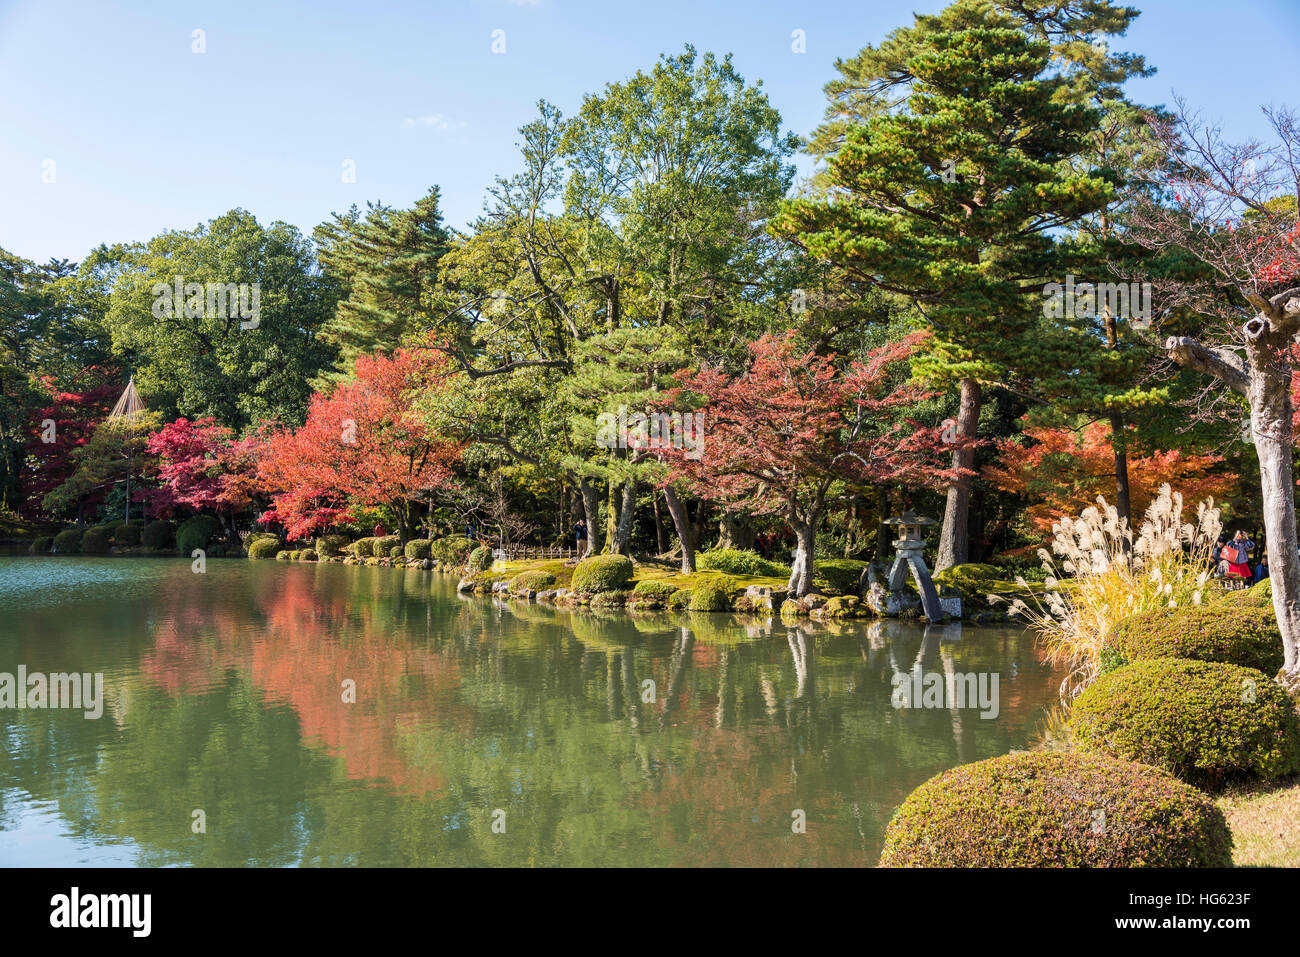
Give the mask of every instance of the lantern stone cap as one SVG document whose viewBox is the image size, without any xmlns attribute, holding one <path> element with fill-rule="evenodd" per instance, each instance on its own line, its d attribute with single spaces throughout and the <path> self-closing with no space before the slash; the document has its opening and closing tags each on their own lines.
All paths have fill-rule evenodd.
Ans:
<svg viewBox="0 0 1300 957">
<path fill-rule="evenodd" d="M 908 509 L 902 515 L 893 517 L 883 520 L 883 524 L 911 526 L 928 526 L 937 525 L 938 521 L 934 518 L 922 516 L 918 516 Z"/>
</svg>

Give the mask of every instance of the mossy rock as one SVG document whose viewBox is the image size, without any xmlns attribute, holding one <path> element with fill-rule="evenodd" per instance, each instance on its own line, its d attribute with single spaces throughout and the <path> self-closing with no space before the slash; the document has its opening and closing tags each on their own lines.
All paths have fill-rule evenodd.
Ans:
<svg viewBox="0 0 1300 957">
<path fill-rule="evenodd" d="M 165 549 L 173 543 L 176 529 L 173 522 L 165 520 L 156 520 L 148 523 L 142 530 L 140 536 L 140 543 L 145 546 L 156 549 Z"/>
<path fill-rule="evenodd" d="M 55 554 L 76 554 L 81 552 L 81 543 L 84 531 L 77 528 L 71 528 L 60 531 L 53 538 L 53 550 Z"/>
<path fill-rule="evenodd" d="M 1110 755 L 1165 768 L 1190 783 L 1212 788 L 1237 780 L 1280 778 L 1300 771 L 1300 719 L 1289 696 L 1262 671 L 1230 664 L 1173 658 L 1158 658 L 1133 662 L 1095 680 L 1073 704 L 1069 725 L 1080 751 Z"/>
<path fill-rule="evenodd" d="M 255 538 L 249 541 L 246 546 L 247 555 L 250 560 L 263 560 L 277 558 L 283 544 L 279 538 L 273 535 Z"/>
<path fill-rule="evenodd" d="M 1283 667 L 1284 655 L 1281 634 L 1270 602 L 1266 608 L 1249 605 L 1208 606 L 1165 609 L 1132 616 L 1114 625 L 1108 636 L 1108 644 L 1114 653 L 1112 663 L 1117 666 L 1132 661 L 1158 658 L 1181 658 L 1233 664 L 1256 669 L 1273 676 Z"/>
<path fill-rule="evenodd" d="M 81 539 L 81 552 L 85 554 L 102 555 L 110 553 L 113 540 L 113 527 L 108 525 L 99 525 L 88 528 Z"/>
<path fill-rule="evenodd" d="M 1208 796 L 1163 771 L 1134 762 L 1102 756 L 1046 751 L 1014 753 L 954 768 L 926 781 L 904 800 L 887 827 L 880 865 L 888 867 L 1230 867 L 1232 838 L 1223 813 Z"/>
<path fill-rule="evenodd" d="M 694 612 L 723 612 L 732 610 L 731 593 L 736 589 L 737 583 L 734 578 L 724 575 L 701 577 L 693 586 L 690 600 L 687 608 Z"/>
<path fill-rule="evenodd" d="M 292 557 L 292 551 L 282 549 L 276 553 L 275 558 L 278 561 L 289 561 Z"/>
<path fill-rule="evenodd" d="M 594 609 L 603 608 L 620 608 L 625 606 L 629 592 L 621 590 L 612 590 L 595 594 L 590 600 L 590 607 Z"/>
<path fill-rule="evenodd" d="M 819 609 L 819 616 L 826 618 L 843 618 L 864 617 L 867 613 L 867 609 L 858 598 L 851 596 L 837 596 L 828 600 L 825 606 Z"/>
<path fill-rule="evenodd" d="M 570 585 L 575 591 L 585 594 L 598 594 L 610 591 L 625 591 L 631 588 L 634 571 L 634 566 L 630 558 L 624 555 L 611 554 L 594 556 L 583 560 L 575 568 Z"/>
</svg>

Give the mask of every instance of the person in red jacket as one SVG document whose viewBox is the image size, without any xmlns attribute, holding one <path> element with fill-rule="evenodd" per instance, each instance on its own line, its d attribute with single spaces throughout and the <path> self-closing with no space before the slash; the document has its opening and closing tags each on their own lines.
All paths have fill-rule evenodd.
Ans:
<svg viewBox="0 0 1300 957">
<path fill-rule="evenodd" d="M 382 522 L 380 522 L 374 527 L 373 536 L 376 538 L 381 538 L 385 536 L 386 532 Z"/>
<path fill-rule="evenodd" d="M 1228 576 L 1235 576 L 1249 581 L 1253 576 L 1249 565 L 1251 553 L 1254 549 L 1254 543 L 1246 537 L 1244 531 L 1238 530 L 1233 539 L 1226 544 L 1223 549 L 1223 557 L 1228 563 Z"/>
</svg>

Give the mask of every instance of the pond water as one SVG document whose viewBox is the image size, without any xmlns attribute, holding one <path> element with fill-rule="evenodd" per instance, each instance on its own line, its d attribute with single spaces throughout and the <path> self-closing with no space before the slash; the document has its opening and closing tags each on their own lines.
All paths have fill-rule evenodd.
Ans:
<svg viewBox="0 0 1300 957">
<path fill-rule="evenodd" d="M 575 612 L 455 594 L 455 579 L 426 571 L 214 559 L 197 575 L 186 559 L 0 558 L 0 865 L 873 865 L 892 811 L 912 788 L 940 770 L 1030 745 L 1054 700 L 1060 677 L 1038 661 L 1031 636 L 1019 629 L 884 622 L 789 626 L 728 616 Z M 16 685 L 21 666 L 31 689 L 34 675 L 103 674 L 99 718 L 90 700 L 62 708 L 28 707 L 4 700 L 3 681 Z M 959 701 L 954 691 L 977 684 L 986 694 Z"/>
</svg>

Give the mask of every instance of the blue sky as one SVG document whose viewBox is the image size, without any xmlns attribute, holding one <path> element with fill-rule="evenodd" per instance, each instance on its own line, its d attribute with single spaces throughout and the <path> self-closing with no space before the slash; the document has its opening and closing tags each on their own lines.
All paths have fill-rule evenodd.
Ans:
<svg viewBox="0 0 1300 957">
<path fill-rule="evenodd" d="M 461 229 L 477 215 L 493 175 L 514 173 L 516 132 L 544 97 L 571 115 L 583 97 L 692 42 L 698 49 L 733 53 L 742 76 L 763 83 L 790 130 L 806 135 L 821 118 L 834 61 L 910 22 L 912 12 L 935 12 L 946 0 L 806 0 L 802 2 L 495 0 L 432 2 L 211 3 L 0 0 L 0 246 L 31 259 L 81 258 L 99 242 L 144 240 L 167 228 L 189 228 L 240 205 L 265 223 L 284 219 L 307 232 L 334 211 L 371 198 L 406 206 L 434 184 L 442 187 L 446 220 Z M 1265 135 L 1261 104 L 1300 104 L 1300 2 L 1294 0 L 1129 0 L 1144 12 L 1119 48 L 1140 52 L 1159 69 L 1155 77 L 1131 84 L 1131 95 L 1143 103 L 1169 103 L 1176 91 L 1235 138 Z M 791 33 L 805 32 L 807 53 L 792 53 Z M 192 52 L 194 30 L 203 29 L 206 53 Z M 505 53 L 492 53 L 494 30 L 504 30 Z M 343 182 L 343 161 L 355 161 L 356 182 Z M 53 160 L 53 183 L 42 180 Z"/>
</svg>

